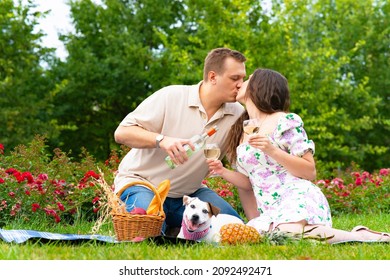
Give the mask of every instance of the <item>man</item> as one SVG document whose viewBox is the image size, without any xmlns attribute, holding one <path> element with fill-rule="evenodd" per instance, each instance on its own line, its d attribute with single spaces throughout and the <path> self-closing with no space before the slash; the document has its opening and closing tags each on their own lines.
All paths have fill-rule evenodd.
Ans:
<svg viewBox="0 0 390 280">
<path fill-rule="evenodd" d="M 188 144 L 193 150 L 194 146 L 188 138 L 207 131 L 214 125 L 218 125 L 218 131 L 206 141 L 212 143 L 218 143 L 221 149 L 221 159 L 225 155 L 227 146 L 227 136 L 231 126 L 245 109 L 236 101 L 236 97 L 246 75 L 245 63 L 246 59 L 244 55 L 239 52 L 225 48 L 218 48 L 209 52 L 205 60 L 203 74 L 203 80 L 196 85 L 176 85 L 168 86 L 159 90 L 147 98 L 132 112 L 128 114 L 115 131 L 115 141 L 132 148 L 121 162 L 114 182 L 115 186 L 115 192 L 125 189 L 121 195 L 121 199 L 126 202 L 128 212 L 134 207 L 147 208 L 154 194 L 150 189 L 140 186 L 125 187 L 133 181 L 146 181 L 155 186 L 166 179 L 170 179 L 170 190 L 164 204 L 164 210 L 166 217 L 164 228 L 180 228 L 184 209 L 182 198 L 186 195 L 210 202 L 221 209 L 221 213 L 230 214 L 239 217 L 238 213 L 224 200 L 211 190 L 201 183 L 208 173 L 208 166 L 202 152 L 194 153 L 189 159 L 182 145 Z M 175 169 L 170 169 L 164 159 L 168 154 L 174 163 L 178 165 Z"/>
</svg>

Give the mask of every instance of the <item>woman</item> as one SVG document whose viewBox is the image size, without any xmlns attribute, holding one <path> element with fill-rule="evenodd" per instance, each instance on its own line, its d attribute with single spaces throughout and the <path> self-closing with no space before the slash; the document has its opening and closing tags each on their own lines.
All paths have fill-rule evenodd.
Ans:
<svg viewBox="0 0 390 280">
<path fill-rule="evenodd" d="M 224 168 L 220 160 L 208 160 L 209 168 L 213 174 L 217 174 L 238 187 L 241 199 L 246 215 L 249 220 L 248 225 L 255 227 L 260 232 L 278 230 L 295 233 L 310 232 L 310 235 L 320 236 L 332 243 L 351 241 L 371 241 L 390 242 L 390 234 L 372 231 L 362 226 L 357 226 L 350 232 L 332 228 L 332 222 L 330 210 L 327 200 L 319 188 L 311 182 L 316 176 L 316 171 L 314 157 L 315 146 L 312 140 L 309 140 L 303 127 L 303 121 L 297 114 L 289 113 L 290 97 L 287 79 L 278 72 L 267 69 L 257 69 L 243 85 L 236 99 L 245 105 L 246 111 L 234 125 L 229 136 L 229 158 L 238 171 L 234 171 Z M 257 132 L 250 135 L 243 133 L 243 122 L 247 119 L 258 119 L 258 125 Z"/>
</svg>

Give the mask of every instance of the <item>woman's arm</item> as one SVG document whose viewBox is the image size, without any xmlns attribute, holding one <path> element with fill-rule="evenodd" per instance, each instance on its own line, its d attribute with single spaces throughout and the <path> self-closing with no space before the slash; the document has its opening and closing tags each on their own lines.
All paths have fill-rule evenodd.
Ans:
<svg viewBox="0 0 390 280">
<path fill-rule="evenodd" d="M 249 178 L 245 175 L 239 172 L 231 170 L 225 168 L 220 160 L 207 160 L 211 174 L 215 174 L 220 176 L 227 181 L 234 185 L 238 188 L 245 190 L 249 190 L 252 191 L 252 187 Z"/>
<path fill-rule="evenodd" d="M 257 209 L 257 204 L 256 199 L 253 192 L 252 186 L 248 177 L 242 173 L 225 168 L 220 160 L 207 160 L 211 174 L 216 174 L 220 176 L 224 179 L 232 184 L 237 187 L 238 192 L 240 200 L 246 216 L 248 220 L 250 220 L 260 215 Z"/>
<path fill-rule="evenodd" d="M 272 144 L 268 136 L 253 134 L 249 139 L 248 143 L 254 147 L 260 149 L 265 153 L 271 157 L 281 165 L 285 167 L 292 175 L 309 180 L 314 180 L 316 177 L 316 170 L 315 163 L 313 155 L 310 151 L 306 152 L 302 157 L 295 156 L 288 153 L 273 145 Z"/>
<path fill-rule="evenodd" d="M 237 188 L 237 189 L 241 203 L 245 213 L 245 215 L 248 220 L 248 221 L 254 218 L 259 216 L 260 214 L 257 208 L 257 202 L 254 194 L 252 189 L 250 190 L 243 189 L 239 188 Z"/>
</svg>

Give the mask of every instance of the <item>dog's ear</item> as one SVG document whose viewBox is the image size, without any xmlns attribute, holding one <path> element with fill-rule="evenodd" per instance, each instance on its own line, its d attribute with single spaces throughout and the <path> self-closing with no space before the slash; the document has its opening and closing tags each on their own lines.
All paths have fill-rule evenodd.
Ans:
<svg viewBox="0 0 390 280">
<path fill-rule="evenodd" d="M 208 203 L 211 214 L 212 215 L 217 216 L 220 212 L 220 208 L 219 208 L 215 206 L 209 202 Z"/>
<path fill-rule="evenodd" d="M 184 195 L 183 198 L 183 205 L 188 205 L 191 201 L 191 197 L 190 197 L 186 195 Z"/>
</svg>

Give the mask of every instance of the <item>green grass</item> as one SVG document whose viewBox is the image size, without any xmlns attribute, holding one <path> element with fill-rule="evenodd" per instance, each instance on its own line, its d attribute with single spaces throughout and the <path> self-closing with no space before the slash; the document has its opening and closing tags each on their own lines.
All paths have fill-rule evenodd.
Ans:
<svg viewBox="0 0 390 280">
<path fill-rule="evenodd" d="M 5 260 L 305 260 L 309 259 L 314 260 L 390 260 L 390 244 L 383 244 L 363 243 L 331 245 L 308 241 L 304 240 L 286 245 L 257 244 L 233 246 L 218 246 L 210 244 L 170 244 L 158 245 L 149 241 L 138 243 L 120 243 L 116 244 L 91 241 L 76 244 L 62 241 L 53 241 L 48 243 L 36 241 L 30 241 L 20 244 L 13 244 L 0 242 L 0 259 Z M 379 214 L 375 215 L 344 215 L 333 218 L 335 228 L 350 230 L 357 225 L 364 225 L 376 230 L 390 232 L 390 214 Z M 93 224 L 84 223 L 80 225 L 47 229 L 44 225 L 34 224 L 29 229 L 67 233 L 89 234 Z M 108 224 L 102 227 L 99 234 L 108 235 L 113 235 L 112 225 Z M 28 229 L 24 224 L 19 224 L 5 229 Z"/>
</svg>

